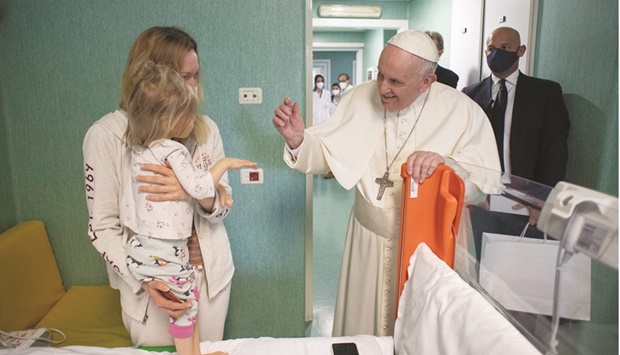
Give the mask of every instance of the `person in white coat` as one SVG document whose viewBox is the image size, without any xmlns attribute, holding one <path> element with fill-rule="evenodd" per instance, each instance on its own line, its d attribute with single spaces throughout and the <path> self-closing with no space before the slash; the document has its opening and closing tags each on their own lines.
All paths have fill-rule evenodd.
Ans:
<svg viewBox="0 0 620 355">
<path fill-rule="evenodd" d="M 312 98 L 313 110 L 313 124 L 316 125 L 328 119 L 329 115 L 329 108 L 331 100 L 331 95 L 329 91 L 325 88 L 325 83 L 323 75 L 317 74 L 314 79 L 314 85 Z"/>
<path fill-rule="evenodd" d="M 111 286 L 120 291 L 123 321 L 129 332 L 133 343 L 140 346 L 167 346 L 173 344 L 173 337 L 167 332 L 170 316 L 177 317 L 185 313 L 193 301 L 177 303 L 164 298 L 160 293 L 168 291 L 169 286 L 158 280 L 141 282 L 132 276 L 127 267 L 125 256 L 125 244 L 130 236 L 130 231 L 120 220 L 120 203 L 123 182 L 130 181 L 130 150 L 124 143 L 123 137 L 128 123 L 126 110 L 128 97 L 140 78 L 139 72 L 146 60 L 172 67 L 200 94 L 202 90 L 199 84 L 199 61 L 196 41 L 183 30 L 173 27 L 152 27 L 141 33 L 131 47 L 122 81 L 120 109 L 107 114 L 93 124 L 84 136 L 83 149 L 86 198 L 89 215 L 88 234 L 92 243 L 105 262 Z M 229 206 L 221 206 L 217 191 L 215 196 L 194 202 L 193 229 L 188 245 L 192 264 L 196 269 L 196 280 L 201 297 L 199 303 L 200 340 L 218 341 L 223 339 L 224 327 L 230 296 L 230 284 L 234 271 L 234 267 L 228 237 L 223 221 L 230 211 Z M 150 195 L 148 199 L 154 201 L 188 200 L 189 196 L 182 187 L 171 169 L 163 165 L 149 164 L 141 166 L 145 171 L 144 176 L 138 176 L 137 180 L 144 183 L 139 190 Z M 225 156 L 221 137 L 216 123 L 207 116 L 201 116 L 208 129 L 206 143 L 198 145 L 191 137 L 183 142 L 188 149 L 195 168 L 207 172 L 213 164 Z M 226 172 L 219 182 L 230 195 L 231 193 Z"/>
</svg>

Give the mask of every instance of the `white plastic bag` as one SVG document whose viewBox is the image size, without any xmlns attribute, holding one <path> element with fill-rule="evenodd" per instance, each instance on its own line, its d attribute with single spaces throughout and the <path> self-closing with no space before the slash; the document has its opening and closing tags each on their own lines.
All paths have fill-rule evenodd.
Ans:
<svg viewBox="0 0 620 355">
<path fill-rule="evenodd" d="M 480 285 L 497 301 L 506 309 L 516 311 L 552 316 L 557 258 L 559 247 L 559 241 L 553 240 L 538 239 L 491 233 L 483 233 L 480 267 Z M 559 317 L 568 319 L 590 320 L 591 290 L 591 258 L 579 253 L 572 256 L 562 268 L 560 275 L 560 282 Z"/>
</svg>

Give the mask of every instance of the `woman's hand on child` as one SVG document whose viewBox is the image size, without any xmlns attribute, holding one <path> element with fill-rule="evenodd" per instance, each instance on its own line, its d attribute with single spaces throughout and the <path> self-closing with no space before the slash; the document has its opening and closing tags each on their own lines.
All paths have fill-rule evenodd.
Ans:
<svg viewBox="0 0 620 355">
<path fill-rule="evenodd" d="M 180 303 L 165 298 L 160 292 L 166 292 L 171 288 L 165 283 L 158 280 L 153 280 L 142 283 L 142 288 L 148 292 L 151 299 L 156 305 L 159 308 L 167 312 L 171 316 L 177 318 L 185 314 L 188 309 L 192 305 L 193 299 L 188 299 L 187 301 Z"/>
<path fill-rule="evenodd" d="M 156 173 L 158 175 L 140 175 L 136 176 L 136 180 L 146 184 L 139 186 L 139 191 L 149 193 L 147 199 L 151 201 L 162 201 L 183 200 L 187 200 L 191 197 L 183 188 L 179 182 L 173 170 L 167 167 L 155 164 L 143 164 L 141 167 L 142 170 L 149 171 Z"/>
</svg>

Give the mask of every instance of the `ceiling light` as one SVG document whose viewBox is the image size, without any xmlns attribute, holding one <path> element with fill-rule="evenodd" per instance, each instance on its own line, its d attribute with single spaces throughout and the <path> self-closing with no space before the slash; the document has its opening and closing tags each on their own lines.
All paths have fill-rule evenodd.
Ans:
<svg viewBox="0 0 620 355">
<path fill-rule="evenodd" d="M 322 17 L 361 18 L 381 18 L 381 6 L 365 6 L 343 5 L 323 5 L 325 4 L 319 6 L 319 16 Z"/>
</svg>

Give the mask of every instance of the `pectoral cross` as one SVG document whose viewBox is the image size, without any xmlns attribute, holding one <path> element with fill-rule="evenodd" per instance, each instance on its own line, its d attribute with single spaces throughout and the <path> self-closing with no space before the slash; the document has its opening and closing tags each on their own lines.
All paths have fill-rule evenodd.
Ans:
<svg viewBox="0 0 620 355">
<path fill-rule="evenodd" d="M 394 182 L 390 180 L 389 179 L 389 173 L 390 172 L 386 171 L 382 178 L 377 178 L 376 177 L 375 182 L 380 185 L 376 200 L 381 200 L 384 193 L 386 187 L 392 187 L 394 186 Z"/>
</svg>

